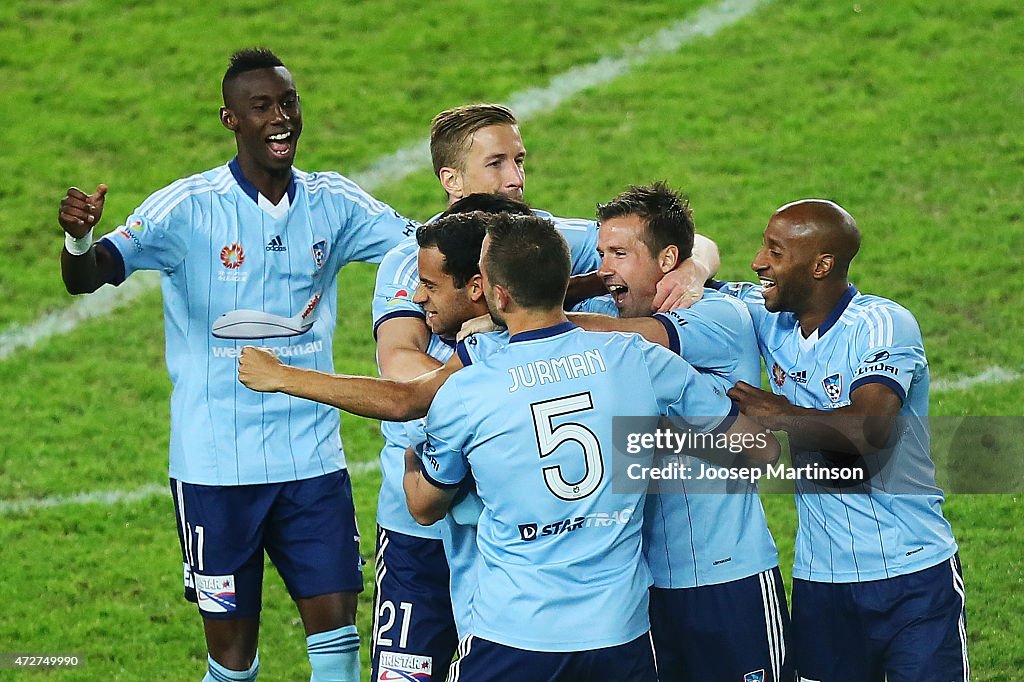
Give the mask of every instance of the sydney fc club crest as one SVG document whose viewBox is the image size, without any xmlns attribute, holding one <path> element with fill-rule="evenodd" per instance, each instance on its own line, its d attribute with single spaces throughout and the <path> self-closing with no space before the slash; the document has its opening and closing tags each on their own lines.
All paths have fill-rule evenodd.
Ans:
<svg viewBox="0 0 1024 682">
<path fill-rule="evenodd" d="M 833 403 L 837 403 L 841 400 L 843 388 L 842 374 L 836 373 L 825 377 L 822 381 L 822 385 L 828 397 Z"/>
<path fill-rule="evenodd" d="M 321 269 L 326 261 L 327 245 L 326 240 L 322 240 L 312 245 L 312 255 L 315 266 L 317 270 Z"/>
</svg>

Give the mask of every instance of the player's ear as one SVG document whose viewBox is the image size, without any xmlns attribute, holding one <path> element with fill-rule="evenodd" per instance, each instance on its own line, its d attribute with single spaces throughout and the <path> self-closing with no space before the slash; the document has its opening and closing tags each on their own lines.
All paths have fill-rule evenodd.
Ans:
<svg viewBox="0 0 1024 682">
<path fill-rule="evenodd" d="M 463 198 L 463 183 L 462 174 L 456 169 L 449 167 L 442 167 L 438 172 L 439 181 L 447 194 L 455 199 L 459 199 Z"/>
<path fill-rule="evenodd" d="M 662 249 L 659 255 L 658 260 L 659 267 L 662 273 L 667 273 L 676 268 L 680 263 L 678 246 L 671 244 Z"/>
<path fill-rule="evenodd" d="M 468 294 L 471 301 L 475 303 L 483 300 L 484 296 L 482 281 L 482 277 L 480 274 L 476 274 L 469 279 L 467 283 Z"/>
<path fill-rule="evenodd" d="M 226 106 L 220 108 L 220 119 L 223 126 L 227 129 L 233 132 L 236 132 L 238 128 L 238 120 L 234 113 Z"/>
<path fill-rule="evenodd" d="M 814 266 L 813 275 L 815 279 L 824 279 L 830 274 L 835 264 L 834 257 L 832 254 L 820 254 L 816 260 Z"/>
</svg>

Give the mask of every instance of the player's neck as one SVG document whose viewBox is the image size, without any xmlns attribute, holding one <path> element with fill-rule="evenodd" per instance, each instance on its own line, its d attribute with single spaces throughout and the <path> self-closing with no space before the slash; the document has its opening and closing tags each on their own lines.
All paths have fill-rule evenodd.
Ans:
<svg viewBox="0 0 1024 682">
<path fill-rule="evenodd" d="M 568 321 L 563 310 L 559 308 L 541 310 L 537 309 L 520 309 L 514 312 L 504 311 L 505 320 L 510 336 L 526 332 L 555 326 Z"/>
<path fill-rule="evenodd" d="M 802 335 L 807 338 L 824 323 L 835 309 L 845 294 L 849 286 L 845 280 L 837 281 L 824 286 L 809 298 L 805 309 L 796 314 Z"/>
<path fill-rule="evenodd" d="M 290 166 L 282 169 L 268 169 L 252 162 L 250 159 L 244 159 L 240 153 L 238 160 L 240 169 L 245 178 L 256 188 L 258 192 L 272 203 L 278 204 L 286 192 L 292 176 L 292 170 Z"/>
</svg>

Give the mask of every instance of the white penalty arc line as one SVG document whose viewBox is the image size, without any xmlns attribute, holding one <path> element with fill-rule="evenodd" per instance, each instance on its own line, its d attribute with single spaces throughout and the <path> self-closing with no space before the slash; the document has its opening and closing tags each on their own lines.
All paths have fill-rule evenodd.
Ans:
<svg viewBox="0 0 1024 682">
<path fill-rule="evenodd" d="M 93 505 L 109 506 L 132 503 L 156 496 L 170 496 L 170 487 L 166 484 L 148 484 L 132 490 L 93 491 L 63 496 L 52 496 L 19 500 L 0 500 L 0 516 L 43 510 L 66 506 Z M 354 478 L 379 470 L 379 461 L 367 461 L 353 462 L 348 465 L 350 476 Z"/>
<path fill-rule="evenodd" d="M 695 38 L 712 36 L 721 29 L 739 21 L 770 0 L 723 0 L 669 26 L 626 49 L 621 57 L 604 57 L 593 63 L 572 68 L 552 78 L 546 86 L 527 89 L 509 96 L 508 104 L 521 122 L 553 110 L 585 89 L 606 84 L 660 55 L 671 54 Z M 153 272 L 138 273 L 118 287 L 104 287 L 89 296 L 76 298 L 66 308 L 46 314 L 32 324 L 11 326 L 0 333 L 0 362 L 19 350 L 33 347 L 53 336 L 68 333 L 85 321 L 106 315 L 130 303 L 159 284 L 159 275 Z M 397 182 L 429 166 L 429 140 L 408 146 L 381 158 L 362 171 L 349 176 L 367 191 L 372 192 L 385 185 Z"/>
</svg>

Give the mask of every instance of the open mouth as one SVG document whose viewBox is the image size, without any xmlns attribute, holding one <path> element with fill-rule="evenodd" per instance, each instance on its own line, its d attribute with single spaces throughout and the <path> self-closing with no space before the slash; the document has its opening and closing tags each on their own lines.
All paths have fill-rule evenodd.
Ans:
<svg viewBox="0 0 1024 682">
<path fill-rule="evenodd" d="M 617 306 L 620 306 L 624 302 L 629 290 L 627 286 L 623 284 L 618 284 L 606 283 L 606 287 L 613 298 Z"/>
<path fill-rule="evenodd" d="M 266 142 L 272 154 L 278 157 L 287 157 L 291 152 L 293 148 L 293 142 L 294 136 L 291 131 L 284 132 L 271 135 L 266 138 Z"/>
<path fill-rule="evenodd" d="M 776 287 L 776 283 L 774 280 L 763 278 L 759 278 L 761 286 L 763 291 L 767 291 Z"/>
</svg>

